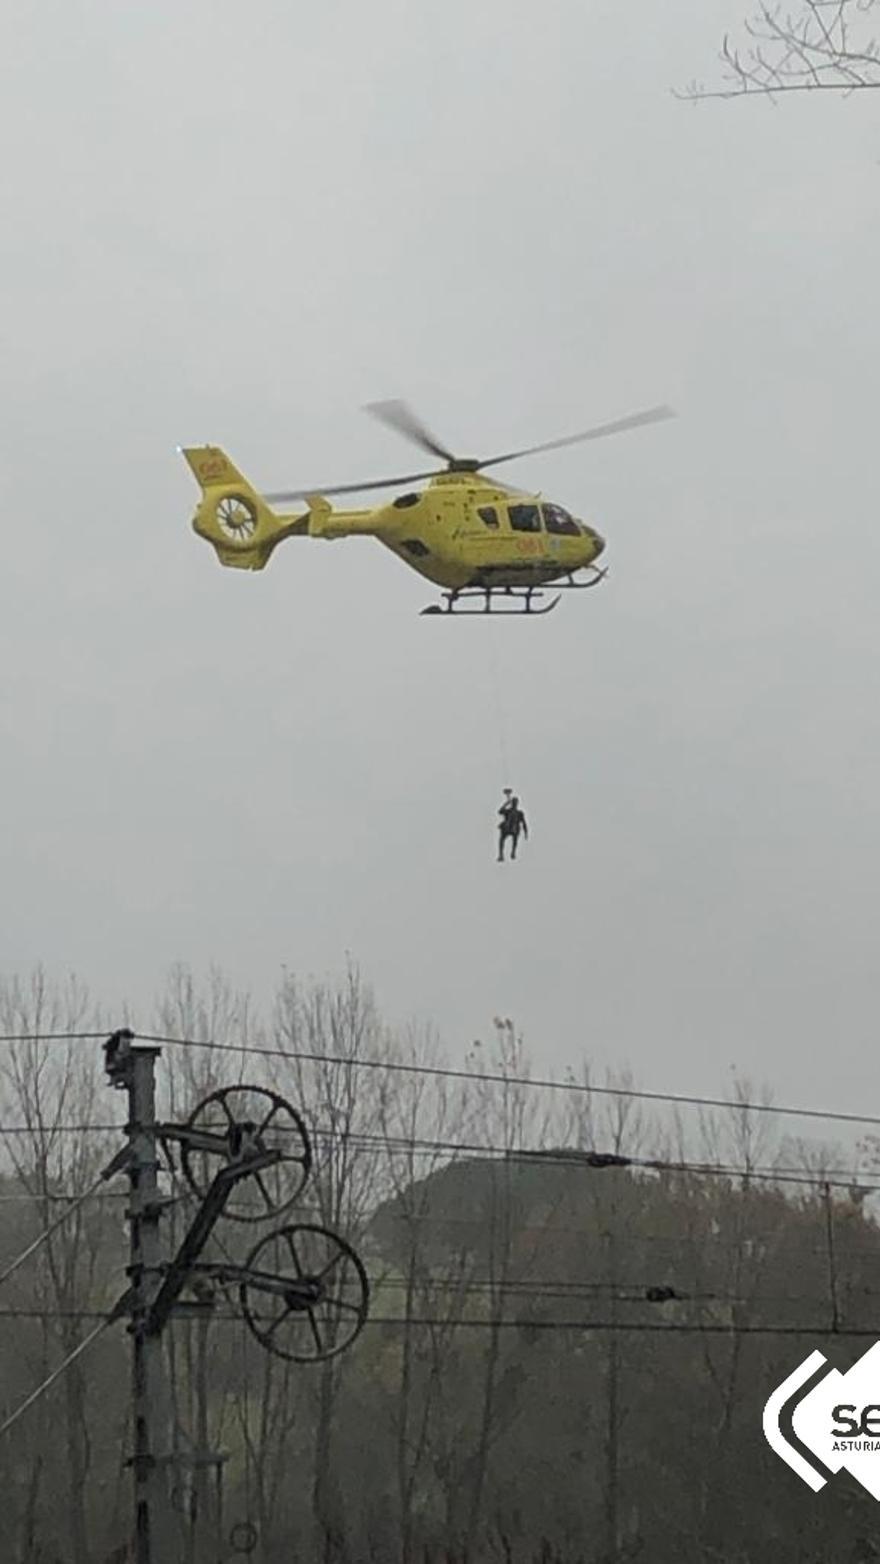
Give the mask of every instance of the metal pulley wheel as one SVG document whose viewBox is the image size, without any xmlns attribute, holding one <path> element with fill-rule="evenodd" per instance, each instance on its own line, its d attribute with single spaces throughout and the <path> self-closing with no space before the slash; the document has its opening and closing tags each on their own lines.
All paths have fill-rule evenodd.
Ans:
<svg viewBox="0 0 880 1564">
<path fill-rule="evenodd" d="M 256 1222 L 280 1216 L 297 1198 L 306 1184 L 312 1164 L 312 1152 L 305 1123 L 290 1103 L 276 1093 L 258 1086 L 243 1085 L 220 1088 L 201 1102 L 187 1120 L 180 1138 L 181 1169 L 193 1193 L 202 1201 L 217 1172 L 238 1162 L 244 1169 L 250 1157 L 273 1152 L 277 1160 L 239 1181 L 222 1213 L 234 1220 Z"/>
<path fill-rule="evenodd" d="M 263 1347 L 278 1356 L 301 1363 L 326 1361 L 345 1350 L 360 1332 L 368 1315 L 369 1284 L 362 1262 L 352 1247 L 332 1231 L 316 1225 L 296 1224 L 271 1232 L 257 1244 L 245 1263 L 250 1276 L 240 1286 L 240 1302 L 247 1325 Z"/>
</svg>

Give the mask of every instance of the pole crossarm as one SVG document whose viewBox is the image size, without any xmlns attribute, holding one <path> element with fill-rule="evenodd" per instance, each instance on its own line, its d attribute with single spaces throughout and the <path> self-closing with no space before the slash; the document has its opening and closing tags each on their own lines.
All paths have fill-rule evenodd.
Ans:
<svg viewBox="0 0 880 1564">
<path fill-rule="evenodd" d="M 235 1185 L 244 1178 L 260 1173 L 280 1161 L 280 1154 L 277 1150 L 258 1151 L 221 1170 L 215 1177 L 181 1244 L 177 1254 L 168 1266 L 164 1279 L 143 1324 L 146 1335 L 156 1335 L 164 1328 L 170 1314 L 218 1220 Z"/>
<path fill-rule="evenodd" d="M 257 1291 L 283 1298 L 291 1309 L 307 1309 L 320 1302 L 324 1293 L 321 1278 L 306 1276 L 294 1279 L 277 1274 L 256 1270 L 244 1265 L 236 1265 L 219 1262 L 198 1264 L 193 1269 L 200 1275 L 215 1281 L 221 1286 L 245 1285 Z"/>
<path fill-rule="evenodd" d="M 179 1125 L 171 1123 L 161 1123 L 156 1126 L 157 1137 L 164 1142 L 173 1142 L 183 1146 L 190 1151 L 202 1151 L 227 1156 L 233 1161 L 248 1158 L 254 1141 L 254 1132 L 252 1127 L 235 1124 L 230 1125 L 225 1131 L 214 1132 L 187 1125 Z"/>
</svg>

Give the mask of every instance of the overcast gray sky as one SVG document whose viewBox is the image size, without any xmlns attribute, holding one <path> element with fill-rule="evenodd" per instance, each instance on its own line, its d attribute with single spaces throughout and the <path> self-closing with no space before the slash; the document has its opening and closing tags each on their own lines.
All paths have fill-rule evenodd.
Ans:
<svg viewBox="0 0 880 1564">
<path fill-rule="evenodd" d="M 102 0 L 7 5 L 2 18 L 2 282 L 0 486 L 5 541 L 0 593 L 3 879 L 0 961 L 8 974 L 41 960 L 55 976 L 74 968 L 110 1006 L 129 995 L 143 1013 L 171 962 L 216 963 L 265 998 L 285 966 L 320 975 L 354 955 L 392 1017 L 433 1020 L 454 1054 L 500 1014 L 516 1017 L 546 1070 L 586 1053 L 657 1088 L 717 1092 L 735 1065 L 798 1101 L 875 1110 L 880 762 L 877 478 L 880 96 L 682 105 L 669 89 L 712 70 L 718 38 L 740 15 L 739 0 L 452 1 L 116 5 Z M 485 624 L 418 618 L 433 591 L 372 541 L 286 543 L 263 574 L 226 573 L 188 526 L 197 494 L 175 445 L 218 441 L 259 485 L 300 487 L 407 469 L 413 453 L 358 411 L 367 399 L 404 395 L 455 449 L 479 453 L 539 441 L 667 399 L 679 421 L 509 467 L 510 481 L 542 489 L 596 525 L 608 540 L 609 583 L 542 620 Z M 508 781 L 522 793 L 533 835 L 515 868 L 494 864 L 493 811 Z"/>
</svg>

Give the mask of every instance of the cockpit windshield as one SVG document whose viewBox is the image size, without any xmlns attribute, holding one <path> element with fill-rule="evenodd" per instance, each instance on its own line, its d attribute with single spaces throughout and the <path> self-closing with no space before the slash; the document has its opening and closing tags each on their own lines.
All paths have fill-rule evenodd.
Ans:
<svg viewBox="0 0 880 1564">
<path fill-rule="evenodd" d="M 579 535 L 580 529 L 573 517 L 564 509 L 555 505 L 543 505 L 543 510 L 545 525 L 547 533 L 560 534 Z"/>
</svg>

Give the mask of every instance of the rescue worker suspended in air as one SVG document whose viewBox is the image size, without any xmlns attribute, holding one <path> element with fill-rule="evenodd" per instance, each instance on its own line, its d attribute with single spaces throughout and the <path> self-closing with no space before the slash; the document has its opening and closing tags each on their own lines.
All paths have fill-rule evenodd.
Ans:
<svg viewBox="0 0 880 1564">
<path fill-rule="evenodd" d="M 510 788 L 504 788 L 504 801 L 499 810 L 499 825 L 498 862 L 504 861 L 505 842 L 511 840 L 511 860 L 516 858 L 520 833 L 528 840 L 528 831 L 526 819 L 518 798 Z"/>
</svg>

